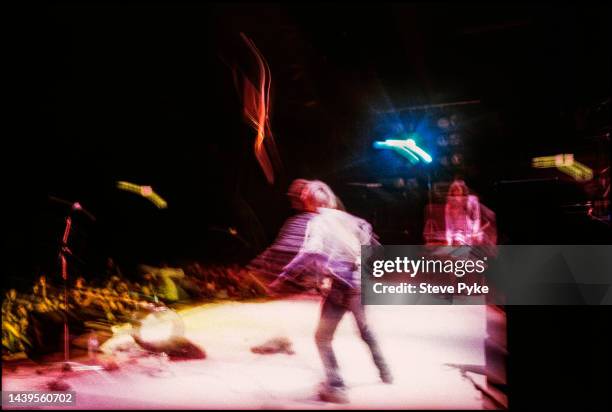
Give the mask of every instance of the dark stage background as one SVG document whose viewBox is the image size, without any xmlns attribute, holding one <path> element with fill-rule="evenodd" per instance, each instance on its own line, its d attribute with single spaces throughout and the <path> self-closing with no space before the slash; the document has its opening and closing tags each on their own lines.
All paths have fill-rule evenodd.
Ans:
<svg viewBox="0 0 612 412">
<path fill-rule="evenodd" d="M 458 173 L 497 215 L 500 242 L 520 244 L 610 243 L 609 226 L 568 205 L 585 203 L 598 190 L 550 170 L 537 174 L 530 167 L 531 157 L 575 152 L 581 162 L 591 165 L 609 164 L 609 137 L 601 140 L 602 124 L 609 123 L 610 58 L 609 7 L 550 6 L 354 5 L 319 6 L 203 5 L 198 7 L 71 5 L 58 4 L 52 7 L 23 9 L 8 16 L 14 25 L 8 41 L 13 57 L 4 62 L 11 70 L 4 80 L 18 91 L 10 103 L 14 127 L 4 135 L 2 152 L 5 256 L 2 272 L 3 286 L 28 290 L 36 276 L 43 273 L 58 280 L 57 243 L 62 231 L 64 206 L 49 201 L 48 195 L 79 201 L 98 218 L 95 224 L 80 216 L 75 220 L 73 272 L 94 280 L 104 273 L 105 258 L 112 257 L 129 273 L 137 263 L 176 264 L 189 260 L 243 263 L 271 242 L 290 209 L 284 193 L 291 179 L 298 177 L 325 179 L 339 193 L 348 210 L 371 220 L 384 243 L 421 243 L 428 181 L 447 181 Z M 609 328 L 609 309 L 591 308 L 580 310 L 508 308 L 511 401 L 518 405 L 533 399 L 550 406 L 571 399 L 582 405 L 599 405 L 605 383 L 590 373 L 609 349 L 597 331 Z M 372 149 L 372 141 L 388 137 L 396 125 L 420 122 L 423 111 L 402 111 L 390 116 L 379 112 L 403 107 L 479 99 L 478 104 L 455 107 L 464 124 L 466 165 L 459 171 L 443 170 L 438 166 L 408 168 L 396 158 Z M 270 64 L 272 75 L 272 127 L 283 164 L 274 184 L 269 186 L 253 154 L 254 132 L 245 123 L 230 67 L 237 65 L 248 73 L 253 63 L 239 36 L 240 31 L 251 37 Z M 114 188 L 117 179 L 152 185 L 169 203 L 168 210 L 159 210 L 147 201 Z M 384 182 L 382 193 L 349 184 L 357 182 Z M 391 183 L 400 176 L 410 184 L 400 189 Z M 533 178 L 558 179 L 527 183 L 507 182 Z M 434 147 L 430 137 L 425 133 L 425 146 Z M 232 226 L 243 240 L 228 233 Z"/>
<path fill-rule="evenodd" d="M 466 166 L 460 174 L 498 216 L 500 240 L 509 243 L 597 243 L 606 238 L 606 226 L 580 215 L 569 215 L 561 206 L 586 201 L 589 192 L 566 176 L 554 183 L 506 184 L 502 181 L 534 177 L 529 161 L 533 156 L 566 152 L 589 153 L 582 162 L 601 163 L 601 147 L 589 138 L 591 131 L 576 120 L 584 110 L 605 99 L 610 87 L 610 43 L 606 27 L 607 14 L 603 8 L 520 6 L 505 7 L 432 5 L 320 6 L 205 5 L 197 7 L 59 5 L 45 9 L 32 9 L 17 13 L 13 85 L 17 87 L 17 127 L 5 139 L 7 224 L 5 234 L 10 250 L 5 279 L 27 285 L 36 274 L 56 272 L 56 245 L 62 229 L 64 206 L 48 201 L 47 195 L 79 201 L 99 219 L 93 224 L 77 217 L 74 241 L 79 268 L 90 277 L 100 272 L 105 258 L 111 256 L 121 264 L 176 262 L 187 259 L 244 261 L 268 244 L 290 211 L 283 192 L 294 177 L 318 178 L 329 182 L 352 211 L 371 220 L 386 243 L 421 243 L 428 176 L 434 183 L 454 176 L 437 166 L 409 168 L 394 155 L 373 150 L 372 141 L 388 136 L 394 123 L 406 125 L 434 112 L 411 111 L 389 116 L 378 112 L 423 104 L 477 100 L 481 103 L 451 110 L 460 115 L 466 130 Z M 268 185 L 252 151 L 254 132 L 245 124 L 230 67 L 236 65 L 249 74 L 254 62 L 238 36 L 241 31 L 251 37 L 268 61 L 272 74 L 272 126 L 283 164 L 274 185 Z M 169 203 L 168 210 L 158 210 L 148 201 L 115 189 L 117 179 L 152 185 Z M 411 183 L 400 191 L 387 184 L 381 195 L 348 183 L 390 181 L 399 175 Z M 235 227 L 245 242 L 230 236 L 228 227 Z"/>
</svg>

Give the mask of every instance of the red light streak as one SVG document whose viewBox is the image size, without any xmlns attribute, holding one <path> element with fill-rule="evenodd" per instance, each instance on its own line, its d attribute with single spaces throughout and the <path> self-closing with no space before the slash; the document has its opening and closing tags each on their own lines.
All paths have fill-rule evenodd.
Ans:
<svg viewBox="0 0 612 412">
<path fill-rule="evenodd" d="M 244 81 L 244 114 L 256 131 L 256 136 L 254 144 L 254 149 L 255 155 L 269 183 L 274 183 L 274 171 L 271 160 L 264 143 L 268 142 L 268 149 L 276 155 L 269 119 L 270 101 L 269 101 L 271 81 L 271 73 L 268 65 L 265 59 L 252 40 L 242 33 L 241 36 L 256 58 L 259 70 L 258 88 L 245 78 Z"/>
</svg>

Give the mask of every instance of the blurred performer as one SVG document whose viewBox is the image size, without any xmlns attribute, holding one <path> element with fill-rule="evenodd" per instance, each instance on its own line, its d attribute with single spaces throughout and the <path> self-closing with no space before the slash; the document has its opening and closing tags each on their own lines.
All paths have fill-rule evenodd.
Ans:
<svg viewBox="0 0 612 412">
<path fill-rule="evenodd" d="M 247 265 L 247 269 L 265 277 L 270 281 L 275 280 L 280 273 L 283 272 L 285 266 L 298 254 L 304 242 L 308 223 L 316 214 L 305 209 L 301 197 L 301 193 L 308 183 L 308 181 L 303 179 L 298 179 L 293 181 L 290 186 L 287 194 L 290 200 L 292 208 L 299 213 L 291 217 L 285 222 L 273 244 Z M 297 283 L 297 278 L 292 278 L 282 284 L 278 282 L 274 284 L 279 291 L 282 286 L 284 292 L 291 291 L 296 292 L 300 292 L 312 285 L 312 281 L 308 287 L 304 279 L 300 279 L 301 283 Z"/>
<path fill-rule="evenodd" d="M 483 233 L 481 227 L 480 204 L 477 196 L 470 195 L 468 188 L 464 181 L 460 180 L 455 180 L 450 186 L 445 207 L 446 240 L 448 245 L 469 245 L 478 244 L 482 242 Z"/>
<path fill-rule="evenodd" d="M 322 182 L 298 180 L 293 183 L 289 192 L 293 207 L 301 211 L 297 218 L 304 227 L 303 234 L 293 237 L 293 243 L 300 243 L 296 256 L 284 268 L 283 273 L 270 285 L 274 289 L 286 282 L 303 282 L 304 275 L 315 277 L 318 285 L 322 284 L 325 278 L 331 279 L 331 285 L 323 301 L 320 320 L 315 337 L 316 343 L 325 369 L 326 379 L 319 394 L 322 400 L 334 402 L 346 402 L 345 387 L 332 346 L 332 339 L 338 325 L 346 312 L 351 312 L 355 318 L 361 337 L 368 346 L 383 382 L 392 383 L 392 376 L 374 336 L 367 323 L 364 307 L 361 302 L 360 265 L 361 245 L 377 244 L 370 225 L 365 221 L 338 209 L 338 199 L 328 186 Z"/>
</svg>

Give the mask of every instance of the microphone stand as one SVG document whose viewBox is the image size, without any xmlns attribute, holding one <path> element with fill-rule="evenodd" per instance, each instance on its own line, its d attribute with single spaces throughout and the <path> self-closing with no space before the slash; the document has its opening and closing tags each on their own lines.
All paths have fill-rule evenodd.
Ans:
<svg viewBox="0 0 612 412">
<path fill-rule="evenodd" d="M 63 330 L 63 343 L 64 361 L 62 369 L 65 371 L 74 370 L 73 365 L 79 366 L 79 370 L 89 369 L 94 370 L 103 369 L 99 366 L 92 366 L 84 365 L 74 362 L 70 362 L 70 341 L 68 319 L 69 310 L 68 297 L 68 261 L 67 257 L 73 255 L 68 242 L 72 228 L 73 213 L 78 212 L 82 213 L 94 221 L 96 220 L 92 214 L 83 208 L 79 202 L 70 202 L 56 197 L 50 196 L 50 200 L 70 206 L 69 212 L 65 218 L 65 224 L 59 254 L 61 265 L 61 273 L 63 281 L 64 291 L 63 295 L 65 312 Z"/>
</svg>

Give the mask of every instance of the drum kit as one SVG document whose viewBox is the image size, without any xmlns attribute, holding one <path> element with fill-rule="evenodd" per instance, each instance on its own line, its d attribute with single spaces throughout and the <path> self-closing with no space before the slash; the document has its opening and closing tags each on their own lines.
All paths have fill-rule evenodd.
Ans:
<svg viewBox="0 0 612 412">
<path fill-rule="evenodd" d="M 71 340 L 69 318 L 69 294 L 70 262 L 73 255 L 73 249 L 70 241 L 73 230 L 73 224 L 77 215 L 82 215 L 92 222 L 96 222 L 96 217 L 78 201 L 72 201 L 49 195 L 49 200 L 58 204 L 65 206 L 65 212 L 63 230 L 59 246 L 59 254 L 60 270 L 63 286 L 63 304 L 65 312 L 63 316 L 63 361 L 54 363 L 60 363 L 62 372 L 87 371 L 99 371 L 107 368 L 99 362 L 88 364 L 72 361 L 70 352 Z M 165 318 L 170 317 L 173 325 L 173 331 L 181 335 L 184 330 L 181 317 L 169 308 L 160 308 L 158 304 L 152 308 L 143 308 L 142 313 L 136 314 L 134 321 L 135 329 L 140 337 L 141 322 L 139 318 L 152 314 L 158 319 L 163 314 Z M 94 331 L 85 338 L 90 360 L 96 358 L 94 354 L 98 352 L 100 344 L 97 340 L 97 335 Z M 167 206 L 164 201 L 163 207 Z"/>
</svg>

